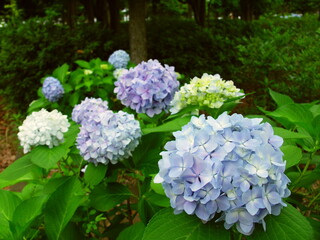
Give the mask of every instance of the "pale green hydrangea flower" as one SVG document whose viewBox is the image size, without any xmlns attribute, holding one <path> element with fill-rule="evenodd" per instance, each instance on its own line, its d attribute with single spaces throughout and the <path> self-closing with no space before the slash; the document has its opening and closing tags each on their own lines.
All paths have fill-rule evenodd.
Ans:
<svg viewBox="0 0 320 240">
<path fill-rule="evenodd" d="M 227 81 L 222 79 L 219 74 L 211 75 L 204 73 L 201 78 L 195 77 L 191 80 L 189 84 L 186 84 L 180 88 L 180 90 L 175 94 L 174 98 L 171 102 L 171 106 L 170 112 L 173 114 L 178 112 L 186 106 L 191 105 L 206 106 L 210 108 L 220 108 L 226 100 L 244 95 L 244 93 L 240 92 L 240 89 L 236 88 L 232 80 Z"/>
</svg>

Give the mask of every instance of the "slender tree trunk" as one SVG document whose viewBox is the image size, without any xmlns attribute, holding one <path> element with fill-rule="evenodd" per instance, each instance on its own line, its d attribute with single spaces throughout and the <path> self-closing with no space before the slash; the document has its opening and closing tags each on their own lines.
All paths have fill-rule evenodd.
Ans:
<svg viewBox="0 0 320 240">
<path fill-rule="evenodd" d="M 253 20 L 253 4 L 252 0 L 240 0 L 241 16 L 242 19 L 246 21 L 250 21 Z"/>
<path fill-rule="evenodd" d="M 94 23 L 94 2 L 92 1 L 83 0 L 82 2 L 85 8 L 88 22 L 90 23 Z"/>
<path fill-rule="evenodd" d="M 193 10 L 196 22 L 201 26 L 203 26 L 205 25 L 206 7 L 206 1 L 204 0 L 188 0 L 188 2 L 191 6 Z"/>
<path fill-rule="evenodd" d="M 96 16 L 98 21 L 101 22 L 104 28 L 107 27 L 109 27 L 109 18 L 110 20 L 109 13 L 109 7 L 108 0 L 97 0 L 96 11 Z"/>
<path fill-rule="evenodd" d="M 110 17 L 110 29 L 115 32 L 117 32 L 119 28 L 120 22 L 120 7 L 119 5 L 120 1 L 118 0 L 108 0 L 109 5 Z"/>
<path fill-rule="evenodd" d="M 130 15 L 129 24 L 130 46 L 130 51 L 131 61 L 137 64 L 143 61 L 147 60 L 147 51 L 146 28 L 145 18 L 146 12 L 146 0 L 129 0 L 129 17 Z"/>
<path fill-rule="evenodd" d="M 65 16 L 65 21 L 69 26 L 73 27 L 74 25 L 74 20 L 76 13 L 77 4 L 77 0 L 66 0 L 64 1 L 66 8 L 65 6 L 66 11 Z"/>
</svg>

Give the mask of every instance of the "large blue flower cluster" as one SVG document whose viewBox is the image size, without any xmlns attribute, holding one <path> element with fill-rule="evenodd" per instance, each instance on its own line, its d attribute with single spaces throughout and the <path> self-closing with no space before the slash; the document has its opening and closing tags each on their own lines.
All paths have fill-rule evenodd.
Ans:
<svg viewBox="0 0 320 240">
<path fill-rule="evenodd" d="M 122 74 L 115 83 L 115 93 L 117 93 L 117 97 L 125 106 L 129 107 L 139 113 L 145 113 L 151 117 L 169 108 L 170 103 L 179 87 L 179 83 L 177 80 L 177 75 L 174 71 L 174 67 L 169 67 L 168 65 L 162 66 L 158 60 L 150 60 L 147 62 L 143 62 L 137 65 L 137 66 Z"/>
<path fill-rule="evenodd" d="M 114 52 L 109 56 L 108 61 L 110 64 L 114 66 L 114 68 L 118 69 L 121 68 L 126 68 L 128 64 L 129 60 L 130 62 L 130 57 L 128 53 L 123 50 L 118 50 Z"/>
<path fill-rule="evenodd" d="M 108 109 L 102 112 L 94 112 L 92 117 L 89 120 L 81 122 L 80 132 L 77 138 L 77 147 L 80 151 L 80 153 L 86 161 L 91 162 L 97 165 L 98 163 L 107 164 L 110 162 L 114 164 L 131 156 L 131 152 L 136 148 L 139 143 L 139 139 L 141 136 L 141 129 L 138 121 L 134 119 L 133 115 L 121 111 L 114 113 Z"/>
<path fill-rule="evenodd" d="M 53 77 L 47 77 L 44 81 L 42 88 L 42 91 L 46 99 L 47 99 L 51 102 L 56 102 L 62 97 L 64 93 L 64 89 L 59 80 Z"/>
<path fill-rule="evenodd" d="M 81 125 L 82 121 L 88 121 L 92 120 L 96 122 L 100 122 L 99 113 L 105 112 L 108 108 L 108 102 L 103 100 L 100 98 L 88 98 L 88 97 L 79 104 L 75 106 L 72 112 L 72 120 Z"/>
<path fill-rule="evenodd" d="M 230 229 L 235 223 L 239 232 L 248 235 L 252 233 L 255 223 L 262 223 L 265 229 L 264 217 L 269 214 L 279 215 L 282 207 L 287 205 L 282 200 L 290 195 L 287 185 L 290 181 L 284 173 L 285 163 L 282 158 L 283 154 L 279 148 L 283 142 L 281 137 L 274 135 L 271 125 L 267 123 L 260 123 L 262 119 L 248 119 L 239 114 L 228 115 L 224 113 L 216 119 L 202 115 L 198 118 L 193 116 L 191 120 L 181 131 L 174 132 L 175 140 L 169 142 L 164 146 L 167 151 L 161 152 L 162 158 L 158 163 L 160 170 L 155 178 L 155 182 L 162 183 L 166 194 L 170 199 L 171 205 L 177 214 L 184 211 L 188 214 L 195 214 L 204 222 L 211 220 L 217 212 L 222 214 L 218 220 L 224 220 L 225 228 Z"/>
</svg>

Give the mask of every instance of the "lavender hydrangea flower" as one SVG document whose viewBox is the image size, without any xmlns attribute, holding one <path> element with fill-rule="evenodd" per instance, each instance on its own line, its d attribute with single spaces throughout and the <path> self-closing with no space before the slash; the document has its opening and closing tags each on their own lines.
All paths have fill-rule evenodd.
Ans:
<svg viewBox="0 0 320 240">
<path fill-rule="evenodd" d="M 62 114 L 56 110 L 49 112 L 42 108 L 39 112 L 34 112 L 25 119 L 19 129 L 18 137 L 21 145 L 24 149 L 24 154 L 30 151 L 32 146 L 46 145 L 50 148 L 57 146 L 64 141 L 64 134 L 68 129 L 70 125 L 67 119 L 67 116 Z"/>
<path fill-rule="evenodd" d="M 285 163 L 282 158 L 283 154 L 279 148 L 283 142 L 282 138 L 273 134 L 273 129 L 269 123 L 261 123 L 262 119 L 248 119 L 239 114 L 234 114 L 230 116 L 225 112 L 216 119 L 202 115 L 198 117 L 192 117 L 190 122 L 179 131 L 173 133 L 175 140 L 168 142 L 165 146 L 166 151 L 161 152 L 162 158 L 158 163 L 160 171 L 155 178 L 155 182 L 162 183 L 166 194 L 170 199 L 170 203 L 176 214 L 184 211 L 190 215 L 194 214 L 205 222 L 214 218 L 217 212 L 221 214 L 219 220 L 224 220 L 224 225 L 227 230 L 235 224 L 239 232 L 249 235 L 253 232 L 255 223 L 262 223 L 265 228 L 264 217 L 268 214 L 279 214 L 282 207 L 287 205 L 282 200 L 290 195 L 287 185 L 290 181 L 284 173 Z"/>
<path fill-rule="evenodd" d="M 62 97 L 64 93 L 64 89 L 59 80 L 55 78 L 51 77 L 47 77 L 44 81 L 42 89 L 42 91 L 46 99 L 47 99 L 51 102 L 56 102 Z"/>
<path fill-rule="evenodd" d="M 129 69 L 128 71 L 121 75 L 119 79 L 115 82 L 115 86 L 114 92 L 117 93 L 117 97 L 123 105 L 129 107 L 139 113 L 145 113 L 151 117 L 162 112 L 163 110 L 167 110 L 172 99 L 179 86 L 179 82 L 177 80 L 177 75 L 174 71 L 174 67 L 170 67 L 167 65 L 162 66 L 158 60 L 150 60 L 147 62 L 142 62 L 134 68 Z"/>
<path fill-rule="evenodd" d="M 130 57 L 128 53 L 127 53 L 123 50 L 118 50 L 114 52 L 109 56 L 108 62 L 114 66 L 114 68 L 118 69 L 119 68 L 126 68 L 128 64 L 129 60 L 130 62 Z"/>
<path fill-rule="evenodd" d="M 131 156 L 131 152 L 136 148 L 139 143 L 139 139 L 141 136 L 141 129 L 138 121 L 134 119 L 133 115 L 121 111 L 114 113 L 109 110 L 92 113 L 98 117 L 93 116 L 90 118 L 95 120 L 82 121 L 79 134 L 76 141 L 77 143 L 77 147 L 80 151 L 80 153 L 87 162 L 93 162 L 96 166 L 98 163 L 107 164 L 110 162 L 114 164 Z M 100 119 L 97 122 L 96 119 Z"/>
<path fill-rule="evenodd" d="M 79 124 L 81 124 L 81 122 L 85 120 L 86 121 L 92 120 L 96 122 L 100 122 L 99 113 L 101 113 L 107 110 L 108 110 L 108 102 L 103 100 L 100 98 L 88 98 L 88 97 L 79 104 L 75 106 L 72 112 L 72 120 Z"/>
</svg>

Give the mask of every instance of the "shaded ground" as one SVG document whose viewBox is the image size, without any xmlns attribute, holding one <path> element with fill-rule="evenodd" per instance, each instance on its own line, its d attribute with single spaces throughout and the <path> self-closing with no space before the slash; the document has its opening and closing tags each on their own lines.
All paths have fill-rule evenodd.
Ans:
<svg viewBox="0 0 320 240">
<path fill-rule="evenodd" d="M 0 95 L 0 172 L 8 166 L 17 158 L 21 155 L 21 150 L 18 149 L 18 145 L 19 145 L 16 133 L 17 133 L 17 129 L 19 116 L 13 110 L 7 109 Z"/>
</svg>

